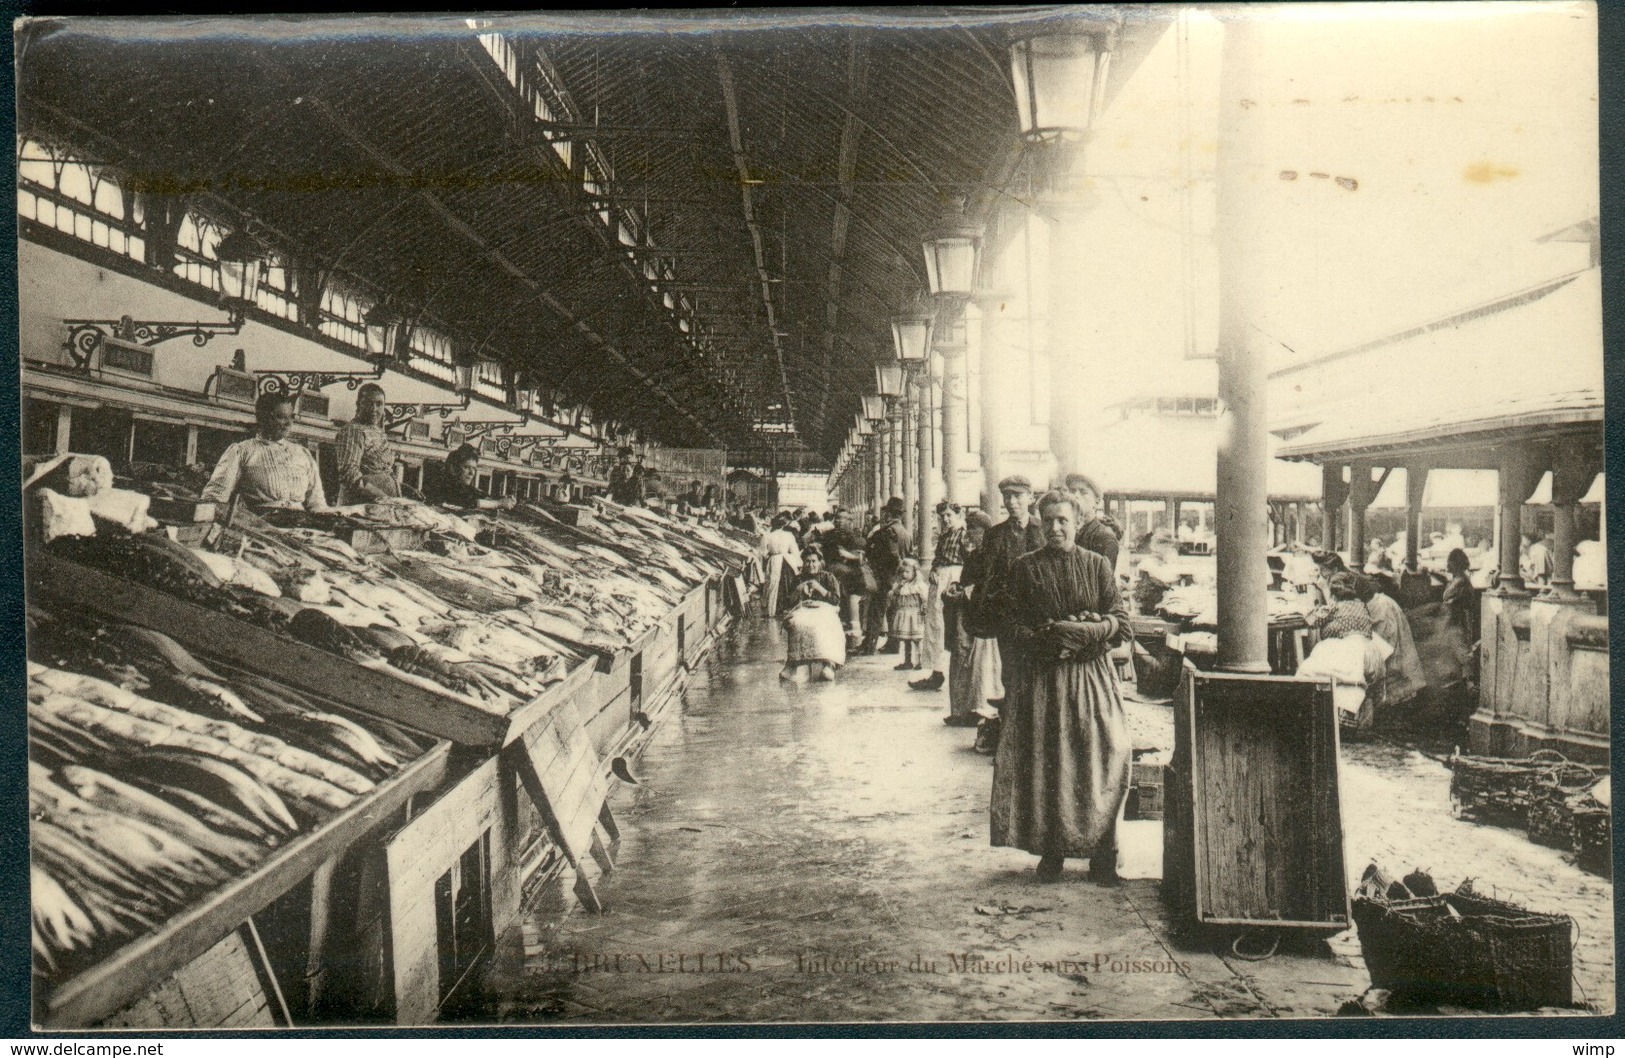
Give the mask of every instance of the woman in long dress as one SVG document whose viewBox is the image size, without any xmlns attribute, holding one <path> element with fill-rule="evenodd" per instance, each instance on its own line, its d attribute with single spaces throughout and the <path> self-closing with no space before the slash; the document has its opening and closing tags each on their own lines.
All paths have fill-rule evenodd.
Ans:
<svg viewBox="0 0 1625 1058">
<path fill-rule="evenodd" d="M 1407 703 L 1426 688 L 1426 678 L 1410 624 L 1405 612 L 1393 597 L 1379 590 L 1372 578 L 1360 578 L 1359 595 L 1366 605 L 1374 633 L 1393 648 L 1385 664 L 1382 678 L 1377 688 L 1375 704 L 1378 710 L 1388 709 Z"/>
<path fill-rule="evenodd" d="M 950 714 L 943 720 L 948 726 L 976 727 L 981 719 L 979 712 L 988 701 L 1002 699 L 1005 693 L 999 671 L 997 640 L 991 636 L 978 635 L 979 627 L 974 620 L 971 591 L 980 574 L 982 541 L 991 523 L 989 517 L 981 511 L 972 511 L 967 517 L 966 533 L 967 550 L 959 581 L 946 591 L 945 613 L 953 646 L 948 679 Z"/>
<path fill-rule="evenodd" d="M 789 590 L 790 606 L 784 618 L 788 641 L 787 658 L 780 675 L 782 679 L 796 679 L 807 674 L 821 681 L 833 681 L 835 668 L 844 664 L 846 657 L 846 642 L 840 619 L 841 584 L 824 567 L 822 553 L 816 548 L 809 548 L 802 554 L 802 571 Z"/>
<path fill-rule="evenodd" d="M 1315 608 L 1305 619 L 1307 625 L 1320 631 L 1320 640 L 1298 669 L 1297 675 L 1334 681 L 1333 697 L 1345 729 L 1359 732 L 1368 730 L 1374 722 L 1376 704 L 1367 690 L 1384 676 L 1386 663 L 1392 652 L 1392 645 L 1375 634 L 1370 613 L 1359 595 L 1359 583 L 1353 572 L 1343 571 L 1330 575 L 1328 586 L 1330 604 Z"/>
<path fill-rule="evenodd" d="M 1046 547 L 1018 558 L 1011 581 L 1020 663 L 1006 669 L 1007 692 L 991 797 L 991 844 L 1019 848 L 1039 856 L 1038 876 L 1041 881 L 1059 881 L 1065 857 L 1090 859 L 1090 879 L 1107 885 L 1116 883 L 1116 821 L 1129 787 L 1132 746 L 1110 648 L 1130 635 L 1130 623 L 1111 567 L 1102 556 L 1076 546 L 1078 512 L 1073 499 L 1053 492 L 1039 503 Z"/>
<path fill-rule="evenodd" d="M 771 530 L 764 539 L 762 550 L 767 563 L 766 570 L 767 581 L 764 602 L 767 617 L 778 617 L 788 605 L 787 591 L 800 567 L 800 546 L 789 526 L 791 519 L 788 513 L 781 512 L 773 521 Z"/>
</svg>

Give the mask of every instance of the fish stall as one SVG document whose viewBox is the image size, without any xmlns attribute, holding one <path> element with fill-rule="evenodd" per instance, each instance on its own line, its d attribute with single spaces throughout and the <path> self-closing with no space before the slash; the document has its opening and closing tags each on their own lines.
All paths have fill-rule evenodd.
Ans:
<svg viewBox="0 0 1625 1058">
<path fill-rule="evenodd" d="M 178 482 L 114 476 L 101 457 L 62 456 L 40 463 L 26 475 L 30 762 L 36 1021 L 54 1027 L 158 1023 L 177 1027 L 433 1019 L 542 883 L 574 870 L 582 903 L 601 909 L 591 878 L 612 869 L 616 830 L 606 802 L 652 729 L 727 616 L 721 588 L 755 560 L 749 544 L 716 529 L 605 501 L 577 509 L 536 502 L 465 517 L 406 499 L 324 512 L 211 510 Z M 419 948 L 427 974 L 400 965 Z"/>
</svg>

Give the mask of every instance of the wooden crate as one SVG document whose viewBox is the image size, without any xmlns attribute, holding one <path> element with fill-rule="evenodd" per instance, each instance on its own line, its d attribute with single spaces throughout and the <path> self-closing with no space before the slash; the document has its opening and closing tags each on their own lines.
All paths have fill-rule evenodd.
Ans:
<svg viewBox="0 0 1625 1058">
<path fill-rule="evenodd" d="M 276 987 L 268 980 L 266 968 L 256 949 L 256 939 L 247 925 L 230 933 L 197 958 L 183 966 L 153 990 L 102 1022 L 100 1029 L 262 1029 L 288 1026 L 288 1020 L 275 999 Z"/>
<path fill-rule="evenodd" d="M 478 848 L 479 878 L 462 878 L 461 883 L 483 886 L 478 930 L 487 949 L 519 912 L 519 886 L 514 835 L 517 808 L 499 757 L 491 757 L 448 789 L 389 840 L 385 852 L 388 874 L 390 955 L 394 994 L 394 1019 L 400 1025 L 432 1023 L 459 982 L 441 977 L 447 962 L 445 924 L 437 914 L 436 886 L 473 848 Z M 478 962 L 480 952 L 473 952 L 464 963 Z"/>
<path fill-rule="evenodd" d="M 557 703 L 577 693 L 592 676 L 592 665 L 582 661 L 559 682 L 505 716 L 491 712 L 457 696 L 403 678 L 388 667 L 368 667 L 135 582 L 125 580 L 36 549 L 26 554 L 27 594 L 162 632 L 194 651 L 279 680 L 298 689 L 462 745 L 494 749 L 513 741 Z"/>
<path fill-rule="evenodd" d="M 445 777 L 450 745 L 442 742 L 317 828 L 299 836 L 245 874 L 169 919 L 160 929 L 131 941 L 99 963 L 57 986 L 45 1001 L 45 1028 L 82 1028 L 98 1023 L 154 989 L 328 861 L 379 828 L 415 794 L 437 786 Z"/>
<path fill-rule="evenodd" d="M 1199 926 L 1248 926 L 1332 933 L 1345 929 L 1350 921 L 1338 785 L 1338 732 L 1330 685 L 1296 677 L 1250 676 L 1200 671 L 1186 664 L 1176 702 L 1176 745 L 1165 794 L 1165 883 L 1171 908 Z"/>
<path fill-rule="evenodd" d="M 1137 761 L 1132 765 L 1130 790 L 1125 806 L 1125 818 L 1131 820 L 1162 820 L 1164 815 L 1164 764 L 1144 764 Z"/>
</svg>

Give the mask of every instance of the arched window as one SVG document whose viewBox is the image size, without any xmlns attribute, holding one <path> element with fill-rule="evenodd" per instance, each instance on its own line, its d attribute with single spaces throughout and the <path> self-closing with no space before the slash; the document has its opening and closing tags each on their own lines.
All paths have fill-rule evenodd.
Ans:
<svg viewBox="0 0 1625 1058">
<path fill-rule="evenodd" d="M 131 214 L 127 215 L 126 198 L 117 177 L 107 168 L 86 162 L 67 149 L 28 138 L 18 138 L 18 216 L 137 260 L 145 259 L 145 240 L 140 236 L 141 212 L 138 199 Z"/>
<path fill-rule="evenodd" d="M 216 290 L 220 289 L 219 267 L 215 252 L 220 240 L 228 233 L 227 229 L 203 214 L 188 209 L 177 230 L 175 273 L 188 281 Z"/>
<path fill-rule="evenodd" d="M 364 322 L 366 311 L 371 305 L 336 282 L 331 281 L 324 285 L 320 319 L 318 325 L 321 332 L 333 338 L 363 349 L 367 349 L 367 334 Z"/>
</svg>

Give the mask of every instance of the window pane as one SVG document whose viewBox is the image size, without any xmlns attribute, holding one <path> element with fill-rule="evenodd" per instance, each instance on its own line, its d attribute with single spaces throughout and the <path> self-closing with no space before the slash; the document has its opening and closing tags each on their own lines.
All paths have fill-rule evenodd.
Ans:
<svg viewBox="0 0 1625 1058">
<path fill-rule="evenodd" d="M 78 201 L 88 204 L 94 201 L 88 171 L 81 164 L 71 163 L 64 167 L 59 188 L 62 193 Z"/>
<path fill-rule="evenodd" d="M 217 463 L 227 446 L 248 436 L 248 430 L 236 431 L 206 427 L 199 427 L 198 432 L 196 456 L 198 463 L 211 468 Z"/>
<path fill-rule="evenodd" d="M 114 408 L 81 408 L 74 409 L 68 449 L 74 453 L 102 455 L 107 458 L 118 468 L 128 460 L 132 416 L 130 412 Z"/>
<path fill-rule="evenodd" d="M 56 453 L 56 433 L 59 413 L 61 405 L 55 402 L 29 398 L 23 402 L 23 417 L 22 454 L 27 455 L 51 455 Z"/>
<path fill-rule="evenodd" d="M 123 197 L 116 182 L 104 175 L 96 187 L 94 205 L 98 212 L 117 219 L 124 219 Z"/>
<path fill-rule="evenodd" d="M 134 425 L 134 462 L 155 463 L 167 466 L 182 466 L 185 462 L 187 439 L 187 426 L 179 424 L 136 419 Z"/>
</svg>

